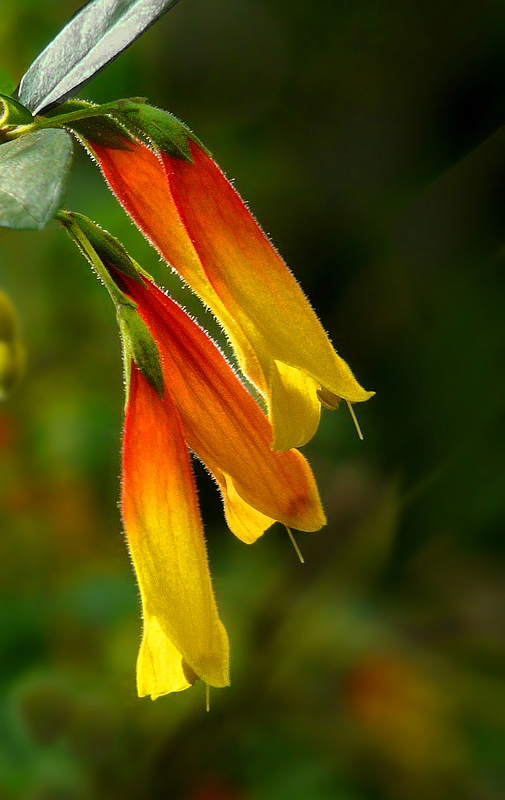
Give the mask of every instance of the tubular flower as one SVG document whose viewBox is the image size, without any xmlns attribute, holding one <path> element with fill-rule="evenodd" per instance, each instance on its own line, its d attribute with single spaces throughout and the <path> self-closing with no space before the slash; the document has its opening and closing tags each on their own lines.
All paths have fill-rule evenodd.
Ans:
<svg viewBox="0 0 505 800">
<path fill-rule="evenodd" d="M 212 589 L 201 522 L 190 461 L 179 417 L 168 392 L 161 398 L 133 362 L 125 418 L 123 453 L 122 512 L 130 552 L 140 588 L 144 622 L 143 636 L 137 663 L 137 686 L 139 696 L 151 695 L 153 699 L 163 694 L 188 688 L 199 677 L 211 686 L 222 687 L 228 685 L 228 642 L 226 632 L 219 618 Z"/>
<path fill-rule="evenodd" d="M 357 382 L 347 364 L 337 354 L 298 284 L 237 193 L 211 158 L 182 125 L 170 117 L 171 125 L 177 124 L 187 138 L 186 153 L 168 154 L 163 147 L 158 152 L 137 141 L 124 143 L 124 147 L 111 147 L 93 143 L 88 145 L 95 156 L 109 185 L 127 212 L 164 258 L 199 296 L 222 324 L 236 352 L 240 368 L 257 387 L 267 404 L 273 428 L 272 449 L 284 450 L 305 444 L 313 435 L 319 423 L 321 403 L 335 409 L 341 398 L 351 403 L 367 400 L 374 393 L 365 391 Z"/>
<path fill-rule="evenodd" d="M 172 300 L 150 281 L 138 282 L 121 274 L 122 289 L 136 303 L 138 312 L 144 321 L 159 349 L 165 385 L 171 394 L 181 421 L 187 445 L 212 473 L 222 492 L 228 526 L 236 536 L 246 543 L 251 543 L 276 521 L 303 531 L 316 531 L 326 523 L 314 478 L 306 459 L 296 450 L 273 452 L 270 447 L 272 431 L 270 422 L 239 380 L 217 347 L 202 329 Z"/>
<path fill-rule="evenodd" d="M 111 270 L 113 276 L 127 297 L 132 299 L 160 353 L 164 385 L 162 398 L 132 362 L 124 435 L 122 505 L 125 529 L 140 588 L 144 614 L 144 632 L 137 665 L 138 695 L 158 695 L 187 688 L 198 677 L 215 687 L 228 685 L 228 647 L 226 633 L 218 617 L 211 585 L 188 447 L 199 457 L 213 475 L 222 492 L 228 526 L 243 541 L 250 544 L 277 520 L 306 532 L 319 529 L 326 522 L 314 479 L 306 459 L 297 451 L 271 452 L 271 425 L 207 334 L 175 303 L 149 280 L 136 280 Z"/>
<path fill-rule="evenodd" d="M 325 520 L 315 481 L 306 459 L 295 449 L 276 453 L 270 449 L 272 431 L 270 422 L 207 334 L 139 268 L 115 239 L 81 215 L 62 211 L 58 217 L 102 280 L 114 301 L 123 340 L 127 393 L 123 453 L 122 509 L 125 531 L 139 584 L 145 625 L 137 666 L 138 694 L 155 696 L 185 689 L 199 677 L 212 687 L 228 685 L 228 641 L 214 601 L 188 448 L 206 465 L 221 489 L 228 526 L 243 542 L 252 543 L 276 521 L 307 532 L 323 527 Z"/>
</svg>

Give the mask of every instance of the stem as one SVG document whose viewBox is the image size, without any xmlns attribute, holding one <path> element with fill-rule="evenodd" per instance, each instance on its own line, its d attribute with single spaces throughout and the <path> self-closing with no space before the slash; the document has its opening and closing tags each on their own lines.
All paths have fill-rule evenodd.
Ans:
<svg viewBox="0 0 505 800">
<path fill-rule="evenodd" d="M 74 122 L 92 117 L 107 116 L 111 116 L 113 111 L 118 110 L 117 104 L 113 102 L 99 106 L 92 106 L 76 111 L 54 116 L 49 118 L 41 116 L 35 118 L 34 122 L 26 125 L 20 125 L 5 134 L 8 140 L 19 138 L 29 133 L 42 129 L 63 127 Z"/>
</svg>

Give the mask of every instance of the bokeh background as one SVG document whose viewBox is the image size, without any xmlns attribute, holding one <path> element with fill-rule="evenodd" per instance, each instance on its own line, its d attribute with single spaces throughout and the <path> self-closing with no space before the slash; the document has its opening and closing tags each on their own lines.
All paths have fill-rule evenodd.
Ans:
<svg viewBox="0 0 505 800">
<path fill-rule="evenodd" d="M 366 439 L 359 443 L 346 410 L 324 413 L 320 431 L 306 450 L 320 483 L 330 523 L 322 532 L 298 537 L 307 562 L 302 568 L 279 525 L 251 548 L 234 540 L 223 524 L 220 500 L 208 476 L 196 467 L 219 607 L 232 642 L 232 687 L 211 693 L 212 712 L 205 714 L 203 686 L 153 702 L 135 697 L 134 668 L 140 630 L 137 594 L 122 535 L 117 503 L 123 392 L 119 345 L 112 306 L 104 291 L 56 222 L 41 233 L 0 231 L 0 286 L 16 304 L 28 357 L 25 378 L 10 399 L 0 405 L 0 799 L 5 800 L 114 800 L 502 800 L 505 796 L 505 276 L 505 22 L 502 0 L 316 0 L 184 0 L 84 90 L 83 96 L 98 102 L 135 94 L 172 111 L 192 127 L 232 178 L 297 275 L 337 347 L 375 398 L 357 409 Z M 120 238 L 138 260 L 210 327 L 212 322 L 138 234 L 104 186 L 97 170 L 76 145 L 75 166 L 65 205 L 92 217 Z M 1 0 L 0 60 L 16 79 L 77 8 L 80 0 Z"/>
</svg>

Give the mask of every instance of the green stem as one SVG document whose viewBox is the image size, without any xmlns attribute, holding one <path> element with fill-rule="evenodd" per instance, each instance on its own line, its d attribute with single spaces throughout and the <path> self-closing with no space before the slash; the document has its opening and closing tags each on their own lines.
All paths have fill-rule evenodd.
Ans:
<svg viewBox="0 0 505 800">
<path fill-rule="evenodd" d="M 67 113 L 48 118 L 42 116 L 36 117 L 33 123 L 18 126 L 5 134 L 8 141 L 19 138 L 29 133 L 42 129 L 63 127 L 77 121 L 93 117 L 106 116 L 110 116 L 113 111 L 118 110 L 117 103 L 111 103 L 98 106 L 93 106 L 77 111 Z"/>
</svg>

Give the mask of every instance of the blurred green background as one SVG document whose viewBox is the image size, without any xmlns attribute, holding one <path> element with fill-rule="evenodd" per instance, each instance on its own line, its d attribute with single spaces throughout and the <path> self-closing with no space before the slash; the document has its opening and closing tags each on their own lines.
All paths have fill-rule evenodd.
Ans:
<svg viewBox="0 0 505 800">
<path fill-rule="evenodd" d="M 201 467 L 197 469 L 218 603 L 232 643 L 232 687 L 211 694 L 212 713 L 205 714 L 202 686 L 152 702 L 135 697 L 134 668 L 140 632 L 138 601 L 117 510 L 123 393 L 119 346 L 112 306 L 105 292 L 55 222 L 42 233 L 0 231 L 0 285 L 17 307 L 27 353 L 26 375 L 14 395 L 0 406 L 0 800 L 172 799 L 177 800 L 502 800 L 505 796 L 505 314 L 505 101 L 505 4 L 498 0 L 389 0 L 320 0 L 313 4 L 280 0 L 184 0 L 81 93 L 96 102 L 138 94 L 182 117 L 211 149 L 290 264 L 339 350 L 376 398 L 357 409 L 366 440 L 359 443 L 346 411 L 325 412 L 319 434 L 306 449 L 321 486 L 330 524 L 320 533 L 298 536 L 307 562 L 302 568 L 279 525 L 251 548 L 234 540 L 223 524 L 219 497 Z M 96 168 L 78 148 L 66 205 L 92 217 L 122 240 L 135 257 L 203 321 L 212 324 L 133 227 L 105 187 Z M 79 0 L 1 0 L 0 61 L 17 79 L 78 6 Z"/>
</svg>

